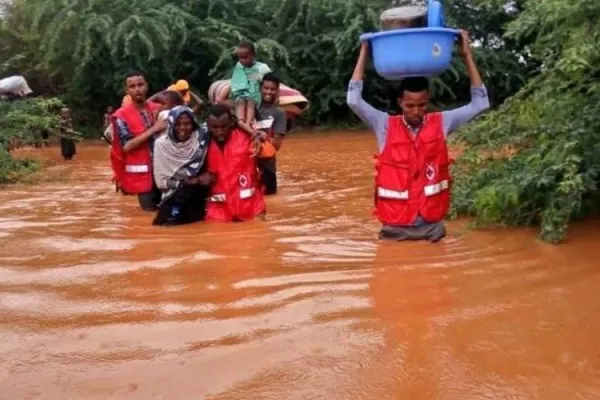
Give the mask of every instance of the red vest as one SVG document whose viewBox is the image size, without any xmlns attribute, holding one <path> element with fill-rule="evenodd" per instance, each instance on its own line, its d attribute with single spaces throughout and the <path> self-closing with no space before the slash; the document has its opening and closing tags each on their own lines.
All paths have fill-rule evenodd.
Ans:
<svg viewBox="0 0 600 400">
<path fill-rule="evenodd" d="M 266 210 L 264 199 L 259 187 L 256 159 L 251 157 L 249 150 L 251 143 L 249 136 L 240 130 L 235 129 L 222 149 L 213 139 L 209 145 L 207 159 L 208 171 L 216 175 L 216 181 L 211 188 L 207 204 L 206 221 L 213 221 L 230 222 L 236 220 L 244 221 L 251 220 Z"/>
<path fill-rule="evenodd" d="M 442 113 L 432 113 L 427 115 L 420 132 L 414 137 L 405 124 L 402 116 L 390 116 L 388 122 L 388 133 L 384 149 L 376 158 L 375 214 L 382 224 L 404 226 L 413 224 L 419 215 L 426 221 L 433 223 L 441 221 L 449 208 L 450 190 L 450 180 L 448 150 L 443 132 Z"/>
<path fill-rule="evenodd" d="M 117 110 L 111 118 L 113 125 L 113 135 L 111 155 L 111 162 L 117 186 L 126 194 L 135 194 L 151 192 L 153 184 L 152 161 L 150 148 L 148 144 L 143 144 L 131 152 L 125 153 L 119 137 L 119 132 L 116 122 L 116 118 L 122 119 L 126 123 L 130 133 L 135 137 L 146 131 L 154 122 L 152 113 L 157 109 L 158 105 L 149 101 L 146 105 L 146 110 L 148 114 L 149 120 L 145 122 L 139 109 L 133 104 L 129 104 Z"/>
</svg>

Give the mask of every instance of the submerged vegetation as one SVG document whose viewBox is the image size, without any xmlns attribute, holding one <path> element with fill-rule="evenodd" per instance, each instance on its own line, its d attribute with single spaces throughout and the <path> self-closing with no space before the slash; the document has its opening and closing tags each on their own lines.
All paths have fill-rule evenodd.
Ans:
<svg viewBox="0 0 600 400">
<path fill-rule="evenodd" d="M 387 0 L 205 0 L 172 2 L 164 0 L 14 0 L 5 4 L 0 23 L 0 77 L 16 73 L 25 75 L 36 92 L 48 95 L 59 95 L 83 122 L 98 124 L 105 106 L 118 104 L 122 95 L 122 78 L 129 69 L 140 69 L 148 75 L 152 91 L 161 89 L 175 79 L 186 78 L 199 93 L 205 93 L 212 81 L 227 74 L 234 63 L 230 51 L 243 37 L 256 42 L 260 59 L 273 67 L 288 85 L 298 88 L 310 98 L 312 105 L 302 122 L 308 125 L 357 122 L 345 104 L 345 87 L 354 65 L 360 32 L 378 30 L 378 14 L 392 4 Z M 600 16 L 600 3 L 596 0 L 445 0 L 448 23 L 469 30 L 477 46 L 474 52 L 495 109 L 456 135 L 455 139 L 465 145 L 466 151 L 456 162 L 453 215 L 472 215 L 479 224 L 540 225 L 542 239 L 556 243 L 564 238 L 569 222 L 596 211 L 598 203 L 598 175 L 600 131 L 600 27 L 595 23 Z M 444 108 L 469 101 L 468 80 L 459 60 L 452 69 L 432 82 L 437 107 Z M 52 119 L 44 108 L 32 103 L 27 117 L 6 130 L 3 123 L 7 113 L 0 117 L 0 142 L 5 146 L 16 130 L 28 136 Z M 369 70 L 365 95 L 375 107 L 395 109 L 389 95 L 389 86 Z M 5 170 L 7 156 L 0 149 L 0 172 Z M 23 105 L 1 106 L 14 108 L 13 117 Z"/>
</svg>

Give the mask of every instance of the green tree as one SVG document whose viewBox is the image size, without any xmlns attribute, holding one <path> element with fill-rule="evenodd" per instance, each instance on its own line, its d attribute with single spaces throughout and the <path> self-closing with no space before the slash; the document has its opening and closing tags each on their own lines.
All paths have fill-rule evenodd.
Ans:
<svg viewBox="0 0 600 400">
<path fill-rule="evenodd" d="M 479 223 L 517 225 L 541 224 L 541 239 L 555 243 L 561 241 L 565 236 L 569 222 L 574 218 L 580 218 L 598 209 L 598 184 L 600 159 L 600 48 L 597 44 L 600 37 L 600 28 L 595 24 L 600 15 L 600 3 L 594 0 L 576 0 L 547 1 L 525 0 L 523 11 L 516 20 L 510 23 L 505 37 L 511 40 L 531 40 L 527 48 L 531 58 L 539 62 L 538 74 L 512 98 L 499 109 L 468 128 L 459 139 L 469 148 L 458 164 L 454 208 L 455 212 L 476 216 Z"/>
<path fill-rule="evenodd" d="M 379 30 L 379 13 L 390 5 L 387 0 L 260 0 L 252 2 L 245 0 L 208 0 L 171 2 L 164 0 L 141 1 L 73 0 L 14 0 L 5 12 L 6 17 L 1 22 L 0 48 L 6 56 L 2 71 L 6 73 L 18 72 L 25 75 L 39 92 L 60 93 L 71 106 L 90 109 L 98 119 L 106 104 L 116 104 L 122 94 L 122 79 L 127 70 L 134 68 L 147 72 L 152 90 L 159 90 L 175 79 L 187 78 L 200 93 L 205 93 L 213 79 L 228 75 L 234 62 L 231 51 L 243 37 L 257 43 L 260 58 L 271 65 L 284 79 L 286 83 L 298 88 L 310 98 L 312 105 L 304 120 L 308 124 L 351 121 L 357 121 L 345 105 L 345 87 L 353 69 L 359 36 L 362 32 Z M 497 4 L 485 4 L 480 0 L 447 0 L 446 4 L 450 21 L 454 24 L 472 30 L 475 38 L 483 43 L 478 53 L 491 87 L 503 89 L 491 91 L 499 102 L 519 88 L 525 68 L 516 67 L 515 58 L 518 52 L 510 49 L 511 42 L 499 43 L 489 38 L 502 36 L 502 25 L 515 17 Z M 466 101 L 468 97 L 468 83 L 458 62 L 449 73 L 434 81 L 434 91 L 441 105 Z M 369 71 L 366 97 L 378 107 L 389 107 L 388 85 Z"/>
<path fill-rule="evenodd" d="M 64 105 L 60 100 L 53 98 L 24 101 L 0 102 L 0 184 L 12 182 L 25 173 L 35 169 L 37 164 L 33 162 L 13 159 L 9 152 L 15 143 L 26 144 L 40 144 L 42 138 L 41 133 L 45 131 L 51 134 L 58 132 L 59 122 L 58 111 Z"/>
</svg>

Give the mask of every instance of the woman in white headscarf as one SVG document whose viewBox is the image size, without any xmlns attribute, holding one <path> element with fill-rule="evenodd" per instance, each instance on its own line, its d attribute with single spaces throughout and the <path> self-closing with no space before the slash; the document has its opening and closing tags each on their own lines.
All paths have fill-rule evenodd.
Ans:
<svg viewBox="0 0 600 400">
<path fill-rule="evenodd" d="M 204 167 L 209 138 L 207 131 L 196 122 L 193 111 L 186 106 L 177 106 L 169 111 L 168 124 L 168 133 L 158 138 L 155 142 L 153 163 L 154 177 L 157 186 L 162 192 L 162 197 L 157 215 L 152 224 L 157 225 L 176 225 L 198 221 L 204 218 L 206 204 L 205 200 L 209 187 L 215 179 L 210 173 L 206 172 Z"/>
</svg>

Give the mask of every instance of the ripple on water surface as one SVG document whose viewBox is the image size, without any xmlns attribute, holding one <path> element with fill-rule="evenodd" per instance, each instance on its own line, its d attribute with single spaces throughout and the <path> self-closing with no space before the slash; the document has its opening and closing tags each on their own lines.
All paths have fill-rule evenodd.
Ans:
<svg viewBox="0 0 600 400">
<path fill-rule="evenodd" d="M 371 215 L 373 136 L 344 134 L 288 138 L 279 160 L 281 194 L 268 200 L 268 221 L 229 225 L 201 224 L 172 228 L 151 227 L 151 216 L 138 210 L 135 198 L 116 196 L 110 182 L 106 147 L 83 145 L 73 163 L 63 163 L 56 148 L 40 150 L 50 159 L 56 159 L 66 182 L 0 190 L 0 289 L 0 384 L 9 398 L 147 399 L 151 398 L 264 399 L 470 399 L 501 398 L 530 399 L 600 398 L 600 353 L 596 344 L 600 329 L 595 317 L 600 309 L 597 291 L 600 280 L 597 264 L 585 255 L 594 254 L 596 239 L 573 231 L 577 241 L 558 248 L 540 244 L 529 231 L 469 231 L 463 222 L 450 222 L 448 237 L 439 244 L 377 242 L 378 227 Z"/>
</svg>

